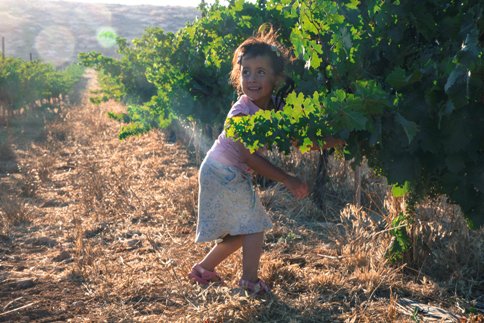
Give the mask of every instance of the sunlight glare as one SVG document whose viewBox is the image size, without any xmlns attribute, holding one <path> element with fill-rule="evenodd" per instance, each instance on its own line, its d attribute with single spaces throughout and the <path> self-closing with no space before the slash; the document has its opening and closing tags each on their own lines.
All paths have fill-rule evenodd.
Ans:
<svg viewBox="0 0 484 323">
<path fill-rule="evenodd" d="M 116 40 L 117 34 L 114 28 L 105 26 L 100 28 L 99 28 L 97 32 L 96 38 L 98 42 L 102 47 L 107 48 L 113 47 L 116 43 Z"/>
</svg>

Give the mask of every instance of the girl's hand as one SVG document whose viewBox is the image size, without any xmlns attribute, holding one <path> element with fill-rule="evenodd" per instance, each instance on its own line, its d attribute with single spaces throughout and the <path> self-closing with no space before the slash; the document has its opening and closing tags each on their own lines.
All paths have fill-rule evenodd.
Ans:
<svg viewBox="0 0 484 323">
<path fill-rule="evenodd" d="M 279 168 L 273 165 L 265 159 L 256 153 L 251 154 L 248 149 L 243 146 L 240 142 L 237 142 L 243 157 L 243 161 L 247 163 L 248 166 L 259 174 L 270 179 L 275 181 L 282 182 L 285 186 L 296 198 L 301 199 L 307 197 L 309 193 L 309 189 L 307 184 L 296 177 L 287 174 Z"/>
<path fill-rule="evenodd" d="M 283 181 L 283 183 L 290 192 L 292 194 L 298 199 L 302 199 L 306 198 L 309 194 L 309 189 L 307 184 L 296 177 L 288 175 L 286 180 Z"/>
</svg>

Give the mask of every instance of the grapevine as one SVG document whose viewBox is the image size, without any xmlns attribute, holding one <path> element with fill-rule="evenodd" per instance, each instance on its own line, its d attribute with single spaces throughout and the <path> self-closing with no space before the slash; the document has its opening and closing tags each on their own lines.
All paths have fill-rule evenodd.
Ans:
<svg viewBox="0 0 484 323">
<path fill-rule="evenodd" d="M 390 184 L 401 186 L 408 182 L 416 199 L 445 193 L 452 202 L 458 203 L 472 224 L 484 224 L 484 136 L 481 128 L 484 121 L 484 80 L 483 47 L 484 31 L 483 6 L 476 1 L 440 2 L 430 0 L 418 1 L 373 1 L 283 0 L 278 1 L 259 1 L 256 5 L 234 0 L 227 8 L 218 4 L 201 6 L 201 17 L 173 34 L 152 27 L 130 45 L 121 41 L 121 59 L 112 61 L 99 57 L 95 58 L 102 70 L 118 69 L 112 76 L 122 89 L 122 98 L 136 103 L 128 114 L 137 133 L 164 126 L 176 118 L 193 120 L 210 134 L 222 129 L 227 110 L 237 97 L 228 83 L 231 55 L 238 44 L 256 31 L 262 23 L 271 22 L 280 32 L 280 41 L 293 49 L 296 59 L 289 72 L 296 83 L 297 91 L 288 97 L 286 106 L 281 112 L 262 111 L 253 116 L 228 121 L 225 128 L 229 135 L 243 142 L 252 152 L 261 146 L 276 147 L 282 152 L 288 152 L 291 143 L 296 143 L 304 153 L 315 143 L 322 145 L 329 135 L 346 140 L 345 157 L 358 163 L 365 157 L 376 171 L 386 177 Z M 143 94 L 140 84 L 151 84 Z"/>
<path fill-rule="evenodd" d="M 74 86 L 80 79 L 85 70 L 79 65 L 73 64 L 63 70 L 57 70 L 53 65 L 36 60 L 32 61 L 25 61 L 21 59 L 10 57 L 0 59 L 0 105 L 7 109 L 8 112 L 12 112 L 28 106 L 42 100 L 59 99 L 61 95 L 66 95 L 70 93 Z"/>
</svg>

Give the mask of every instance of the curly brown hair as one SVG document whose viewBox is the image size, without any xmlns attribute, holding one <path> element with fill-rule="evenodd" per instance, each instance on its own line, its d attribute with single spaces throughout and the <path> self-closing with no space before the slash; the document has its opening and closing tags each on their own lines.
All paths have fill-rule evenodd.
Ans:
<svg viewBox="0 0 484 323">
<path fill-rule="evenodd" d="M 277 41 L 278 34 L 270 24 L 264 24 L 260 26 L 256 35 L 249 38 L 242 42 L 235 51 L 232 61 L 232 69 L 230 75 L 230 82 L 238 92 L 238 94 L 242 94 L 241 82 L 240 84 L 241 63 L 243 58 L 250 58 L 258 56 L 266 56 L 270 58 L 272 63 L 272 69 L 276 75 L 285 77 L 285 66 L 291 61 L 290 53 L 281 43 Z"/>
</svg>

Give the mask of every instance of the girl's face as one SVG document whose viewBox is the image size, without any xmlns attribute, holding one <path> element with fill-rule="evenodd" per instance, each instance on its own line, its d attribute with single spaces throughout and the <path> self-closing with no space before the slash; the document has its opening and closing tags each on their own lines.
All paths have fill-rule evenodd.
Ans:
<svg viewBox="0 0 484 323">
<path fill-rule="evenodd" d="M 274 72 L 272 68 L 271 59 L 267 56 L 257 56 L 248 58 L 242 57 L 241 64 L 240 83 L 242 88 L 242 92 L 246 95 L 261 109 L 267 109 L 272 96 L 273 90 L 279 78 Z"/>
</svg>

